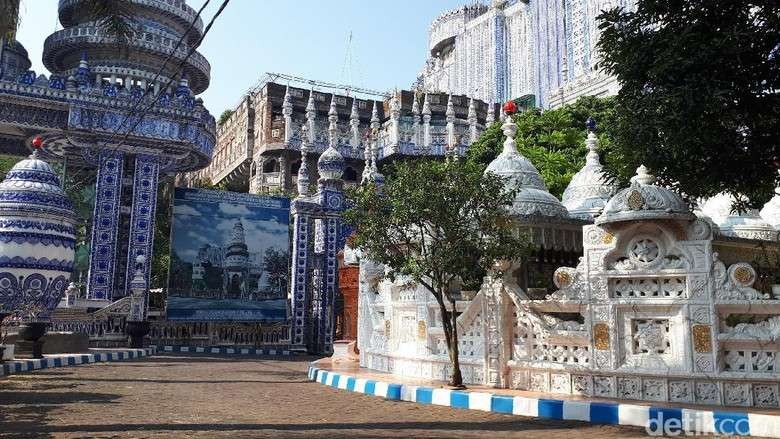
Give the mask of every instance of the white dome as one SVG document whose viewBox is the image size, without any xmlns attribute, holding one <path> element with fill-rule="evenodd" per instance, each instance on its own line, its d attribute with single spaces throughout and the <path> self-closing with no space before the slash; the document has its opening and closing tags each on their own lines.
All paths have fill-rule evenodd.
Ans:
<svg viewBox="0 0 780 439">
<path fill-rule="evenodd" d="M 708 199 L 701 204 L 701 209 L 703 213 L 711 218 L 717 225 L 722 235 L 742 238 L 778 241 L 778 231 L 771 225 L 762 218 L 757 209 L 751 209 L 745 212 L 740 213 L 732 211 L 732 206 L 734 201 L 734 197 L 725 193 L 720 194 Z"/>
<path fill-rule="evenodd" d="M 510 190 L 517 188 L 517 192 L 509 213 L 516 217 L 533 216 L 540 216 L 558 218 L 568 218 L 568 212 L 558 199 L 548 192 L 541 175 L 532 163 L 518 152 L 514 139 L 517 127 L 508 115 L 502 128 L 506 137 L 503 147 L 503 151 L 489 164 L 485 171 L 508 179 L 506 188 Z"/>
<path fill-rule="evenodd" d="M 645 220 L 663 220 L 667 219 L 682 220 L 691 220 L 695 219 L 687 203 L 677 194 L 669 189 L 654 185 L 655 177 L 649 174 L 646 166 L 640 166 L 637 170 L 637 175 L 631 179 L 631 186 L 621 190 L 609 200 L 602 214 L 594 220 L 597 225 L 622 221 Z"/>
<path fill-rule="evenodd" d="M 568 210 L 571 217 L 592 221 L 597 214 L 601 211 L 617 189 L 616 185 L 608 183 L 603 171 L 597 151 L 598 140 L 594 133 L 590 131 L 587 141 L 588 152 L 585 166 L 575 174 L 563 194 L 562 203 Z"/>
<path fill-rule="evenodd" d="M 775 196 L 768 202 L 764 206 L 760 212 L 761 217 L 768 223 L 774 227 L 775 229 L 780 230 L 780 186 L 775 191 Z"/>
</svg>

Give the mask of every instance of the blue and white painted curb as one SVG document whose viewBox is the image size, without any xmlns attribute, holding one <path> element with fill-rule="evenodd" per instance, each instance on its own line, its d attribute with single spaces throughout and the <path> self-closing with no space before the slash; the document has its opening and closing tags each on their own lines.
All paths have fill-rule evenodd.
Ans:
<svg viewBox="0 0 780 439">
<path fill-rule="evenodd" d="M 151 347 L 144 349 L 131 349 L 114 351 L 98 352 L 93 352 L 85 354 L 68 354 L 46 357 L 42 359 L 18 360 L 8 361 L 0 364 L 0 376 L 6 376 L 26 372 L 31 372 L 37 370 L 74 366 L 93 363 L 117 361 L 135 359 L 155 354 L 155 349 Z"/>
<path fill-rule="evenodd" d="M 199 353 L 224 355 L 265 356 L 288 356 L 295 355 L 290 350 L 284 349 L 243 348 L 233 347 L 204 347 L 182 346 L 158 346 L 158 352 L 175 353 Z"/>
<path fill-rule="evenodd" d="M 618 403 L 572 400 L 560 400 L 434 388 L 404 384 L 396 384 L 345 375 L 309 366 L 308 376 L 310 380 L 335 388 L 385 398 L 389 400 L 405 401 L 506 414 L 554 419 L 583 421 L 591 423 L 643 427 L 652 435 L 683 433 L 707 433 L 780 438 L 780 416 L 753 413 L 718 411 L 665 407 L 657 407 Z"/>
</svg>

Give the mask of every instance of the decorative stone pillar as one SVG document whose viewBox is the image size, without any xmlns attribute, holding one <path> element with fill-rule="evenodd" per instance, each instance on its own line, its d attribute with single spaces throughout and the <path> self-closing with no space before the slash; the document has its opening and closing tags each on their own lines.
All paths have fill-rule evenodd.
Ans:
<svg viewBox="0 0 780 439">
<path fill-rule="evenodd" d="M 139 269 L 143 273 L 145 282 L 149 284 L 150 267 L 152 259 L 155 217 L 160 166 L 158 157 L 140 154 L 135 158 L 135 167 L 132 204 L 126 273 L 125 294 L 129 293 L 131 281 L 130 274 Z M 140 261 L 138 256 L 143 256 Z"/>
<path fill-rule="evenodd" d="M 420 112 L 419 103 L 416 93 L 413 98 L 412 109 L 413 126 L 412 127 L 413 137 L 412 141 L 413 141 L 415 147 L 418 147 L 422 144 L 421 139 Z"/>
<path fill-rule="evenodd" d="M 129 284 L 131 301 L 130 310 L 125 327 L 126 332 L 130 337 L 129 347 L 138 349 L 143 347 L 143 339 L 149 332 L 149 323 L 146 319 L 147 315 L 147 299 L 148 285 L 144 271 L 144 267 L 147 266 L 145 257 L 142 254 L 135 259 L 135 273 Z"/>
<path fill-rule="evenodd" d="M 294 224 L 292 286 L 293 292 L 291 330 L 292 349 L 311 353 L 326 354 L 332 353 L 335 295 L 338 290 L 338 264 L 337 257 L 341 244 L 341 214 L 344 203 L 341 178 L 344 167 L 344 159 L 336 149 L 337 115 L 333 110 L 329 115 L 329 147 L 321 155 L 318 162 L 319 179 L 317 193 L 312 197 L 301 195 L 292 202 L 291 209 Z"/>
<path fill-rule="evenodd" d="M 91 241 L 90 264 L 87 287 L 87 298 L 91 300 L 111 300 L 113 295 L 117 247 L 117 237 L 119 224 L 122 181 L 124 164 L 124 154 L 119 151 L 102 150 L 98 157 L 98 166 L 92 236 Z"/>
<path fill-rule="evenodd" d="M 286 145 L 289 144 L 293 134 L 292 117 L 293 111 L 293 107 L 291 101 L 291 97 L 289 91 L 289 85 L 286 89 L 282 106 L 282 112 L 284 120 L 285 131 L 284 132 L 284 142 Z"/>
<path fill-rule="evenodd" d="M 469 141 L 469 145 L 470 145 L 477 141 L 478 137 L 477 116 L 475 102 L 471 97 L 468 110 L 468 120 L 470 136 Z"/>
<path fill-rule="evenodd" d="M 384 153 L 385 157 L 397 152 L 398 152 L 400 136 L 400 124 L 401 104 L 396 94 L 394 94 L 391 99 L 389 104 L 390 110 L 390 121 L 389 144 L 384 146 L 388 149 Z"/>
<path fill-rule="evenodd" d="M 445 152 L 447 155 L 456 156 L 458 155 L 457 149 L 458 147 L 455 132 L 455 111 L 451 93 L 448 98 L 446 113 L 446 121 L 447 143 Z"/>
<path fill-rule="evenodd" d="M 424 148 L 430 148 L 431 144 L 431 128 L 430 124 L 431 120 L 431 111 L 429 99 L 427 92 L 424 98 L 422 114 L 423 126 L 423 138 L 422 143 Z"/>
<path fill-rule="evenodd" d="M 351 137 L 351 144 L 352 148 L 356 151 L 360 148 L 360 135 L 359 124 L 360 124 L 358 108 L 358 102 L 357 98 L 353 98 L 353 100 L 350 117 Z"/>
<path fill-rule="evenodd" d="M 314 91 L 312 88 L 310 91 L 306 109 L 306 123 L 309 127 L 309 140 L 312 145 L 316 148 L 315 142 L 316 140 L 316 108 L 314 100 Z"/>
</svg>

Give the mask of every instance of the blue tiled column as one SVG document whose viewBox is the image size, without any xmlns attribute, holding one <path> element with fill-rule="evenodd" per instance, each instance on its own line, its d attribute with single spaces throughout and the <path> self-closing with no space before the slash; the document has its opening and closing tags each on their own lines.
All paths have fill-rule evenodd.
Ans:
<svg viewBox="0 0 780 439">
<path fill-rule="evenodd" d="M 114 151 L 102 151 L 99 155 L 91 245 L 90 260 L 87 288 L 87 295 L 89 299 L 98 300 L 110 300 L 113 294 L 117 247 L 117 237 L 120 213 L 121 190 L 124 162 L 124 156 L 122 152 Z"/>
<path fill-rule="evenodd" d="M 307 313 L 309 294 L 309 284 L 308 280 L 309 272 L 308 256 L 309 250 L 309 233 L 311 225 L 311 218 L 307 214 L 299 212 L 294 204 L 293 216 L 294 220 L 293 250 L 291 281 L 292 300 L 291 339 L 293 347 L 299 349 L 305 349 L 307 340 L 306 329 Z"/>
<path fill-rule="evenodd" d="M 157 156 L 148 155 L 138 155 L 135 160 L 135 169 L 128 249 L 128 255 L 125 279 L 125 294 L 130 291 L 129 284 L 136 269 L 136 257 L 140 255 L 145 256 L 144 269 L 146 283 L 149 285 L 150 268 L 152 260 L 155 217 L 160 164 Z"/>
</svg>

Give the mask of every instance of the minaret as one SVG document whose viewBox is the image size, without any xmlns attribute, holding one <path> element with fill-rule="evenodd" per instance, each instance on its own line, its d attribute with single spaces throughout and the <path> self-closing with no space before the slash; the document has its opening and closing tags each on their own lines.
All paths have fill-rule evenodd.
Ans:
<svg viewBox="0 0 780 439">
<path fill-rule="evenodd" d="M 351 135 L 352 133 L 351 143 L 352 148 L 357 151 L 360 145 L 360 137 L 359 124 L 360 124 L 357 98 L 353 98 L 353 100 L 350 117 Z"/>
<path fill-rule="evenodd" d="M 450 92 L 448 99 L 446 114 L 447 143 L 446 148 L 445 155 L 456 157 L 458 154 L 457 147 L 458 149 L 457 140 L 455 134 L 455 113 L 452 95 Z"/>
<path fill-rule="evenodd" d="M 493 125 L 494 122 L 495 124 L 495 109 L 493 104 L 488 104 L 488 107 L 486 116 L 485 127 L 486 129 Z"/>
<path fill-rule="evenodd" d="M 475 103 L 475 99 L 471 97 L 468 110 L 468 121 L 470 133 L 470 139 L 469 144 L 473 144 L 477 140 L 478 136 L 477 123 L 477 115 Z"/>
<path fill-rule="evenodd" d="M 306 122 L 309 126 L 309 139 L 310 143 L 316 147 L 315 143 L 316 137 L 316 108 L 314 100 L 314 89 L 312 88 L 310 92 L 306 108 Z"/>
<path fill-rule="evenodd" d="M 364 162 L 365 162 L 361 180 L 363 182 L 369 181 L 371 178 L 372 164 L 376 139 L 378 135 L 378 131 L 380 126 L 380 122 L 378 114 L 378 110 L 376 101 L 373 102 L 372 114 L 369 131 L 368 130 L 364 150 Z"/>
<path fill-rule="evenodd" d="M 307 158 L 310 147 L 310 142 L 308 132 L 309 129 L 307 124 L 303 124 L 301 131 L 301 163 L 298 171 L 297 182 L 298 197 L 305 197 L 309 195 L 309 188 L 310 182 L 308 170 Z"/>
<path fill-rule="evenodd" d="M 413 142 L 416 148 L 422 144 L 421 139 L 420 114 L 419 101 L 416 92 L 413 96 L 412 110 L 413 126 Z"/>
<path fill-rule="evenodd" d="M 400 138 L 400 123 L 401 105 L 396 91 L 392 96 L 389 103 L 390 113 L 389 136 L 388 135 L 389 141 L 384 146 L 388 149 L 385 153 L 385 155 L 393 154 L 399 148 Z"/>
<path fill-rule="evenodd" d="M 285 93 L 282 106 L 282 112 L 285 124 L 284 141 L 285 144 L 289 144 L 292 137 L 292 133 L 293 129 L 292 122 L 293 106 L 291 102 L 291 99 L 289 87 L 288 85 L 285 90 Z"/>
<path fill-rule="evenodd" d="M 427 149 L 431 147 L 431 131 L 430 127 L 431 117 L 431 111 L 429 99 L 427 92 L 424 97 L 422 113 L 423 127 L 423 147 Z"/>
</svg>

